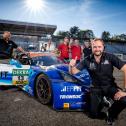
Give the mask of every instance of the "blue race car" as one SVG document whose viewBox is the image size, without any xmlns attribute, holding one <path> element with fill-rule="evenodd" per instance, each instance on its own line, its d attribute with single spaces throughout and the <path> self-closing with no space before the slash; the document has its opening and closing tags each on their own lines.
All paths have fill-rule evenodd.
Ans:
<svg viewBox="0 0 126 126">
<path fill-rule="evenodd" d="M 61 110 L 83 110 L 87 108 L 87 96 L 91 82 L 91 80 L 87 70 L 84 70 L 76 75 L 70 75 L 68 72 L 68 65 L 64 64 L 61 63 L 56 57 L 48 55 L 38 56 L 34 57 L 30 59 L 26 56 L 22 55 L 18 60 L 11 59 L 9 64 L 0 64 L 0 86 L 7 85 L 11 85 L 20 87 L 20 88 L 28 93 L 32 96 L 34 96 L 43 104 L 47 104 L 51 103 L 52 104 L 54 109 Z"/>
</svg>

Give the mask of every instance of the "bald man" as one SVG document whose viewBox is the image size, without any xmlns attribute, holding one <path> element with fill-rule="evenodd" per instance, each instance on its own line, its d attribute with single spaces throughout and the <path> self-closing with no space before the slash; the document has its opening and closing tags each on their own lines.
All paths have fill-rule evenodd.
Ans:
<svg viewBox="0 0 126 126">
<path fill-rule="evenodd" d="M 8 62 L 11 57 L 12 59 L 12 54 L 14 49 L 18 49 L 17 50 L 22 52 L 25 53 L 25 52 L 21 47 L 17 47 L 19 46 L 14 42 L 11 40 L 10 41 L 11 35 L 12 34 L 8 31 L 6 31 L 3 33 L 3 37 L 4 38 L 0 39 L 0 63 L 3 63 L 7 61 Z"/>
</svg>

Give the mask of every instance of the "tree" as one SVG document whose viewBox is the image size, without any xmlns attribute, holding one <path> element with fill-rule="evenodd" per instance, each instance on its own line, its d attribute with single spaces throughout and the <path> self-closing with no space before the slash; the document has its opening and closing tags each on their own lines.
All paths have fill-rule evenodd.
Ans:
<svg viewBox="0 0 126 126">
<path fill-rule="evenodd" d="M 70 35 L 69 36 L 69 31 L 59 31 L 57 34 L 57 36 L 61 36 L 59 37 L 63 38 L 67 36 L 69 37 Z"/>
<path fill-rule="evenodd" d="M 70 28 L 69 33 L 71 38 L 78 38 L 79 33 L 80 29 L 76 26 L 74 26 Z"/>
<path fill-rule="evenodd" d="M 110 40 L 110 33 L 108 31 L 104 31 L 103 33 L 102 31 L 102 36 L 100 37 L 104 40 Z"/>
<path fill-rule="evenodd" d="M 125 41 L 126 39 L 126 35 L 125 34 L 121 34 L 120 36 L 120 40 Z"/>
<path fill-rule="evenodd" d="M 94 39 L 95 38 L 94 34 L 92 30 L 86 30 L 85 34 L 85 38 L 90 39 Z"/>
<path fill-rule="evenodd" d="M 94 34 L 92 30 L 80 30 L 79 34 L 79 38 L 84 39 L 94 39 L 95 38 Z"/>
<path fill-rule="evenodd" d="M 116 35 L 112 36 L 112 38 L 110 39 L 117 41 L 126 41 L 126 34 L 122 34 L 120 35 Z"/>
<path fill-rule="evenodd" d="M 57 33 L 58 37 L 59 37 L 59 36 L 63 38 L 63 37 L 67 36 L 73 38 L 79 38 L 81 40 L 87 39 L 91 40 L 89 39 L 94 39 L 95 38 L 94 34 L 92 30 L 81 30 L 76 26 L 74 26 L 69 29 L 71 30 L 64 32 L 66 31 L 60 31 Z"/>
</svg>

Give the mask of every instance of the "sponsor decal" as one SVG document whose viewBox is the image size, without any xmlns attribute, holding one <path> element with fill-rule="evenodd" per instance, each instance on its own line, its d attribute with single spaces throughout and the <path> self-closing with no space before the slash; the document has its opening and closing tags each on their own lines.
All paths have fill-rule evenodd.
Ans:
<svg viewBox="0 0 126 126">
<path fill-rule="evenodd" d="M 13 82 L 12 80 L 13 85 L 19 85 L 24 84 L 22 85 L 28 84 L 28 81 L 29 69 L 13 69 L 12 73 L 13 77 Z"/>
<path fill-rule="evenodd" d="M 69 108 L 70 107 L 69 103 L 64 103 L 63 106 L 63 108 Z"/>
<path fill-rule="evenodd" d="M 83 73 L 78 77 L 83 78 L 89 75 L 87 73 Z"/>
<path fill-rule="evenodd" d="M 7 78 L 8 71 L 0 71 L 0 78 Z"/>
<path fill-rule="evenodd" d="M 60 95 L 60 99 L 80 99 L 82 95 Z"/>
<path fill-rule="evenodd" d="M 60 91 L 63 92 L 81 92 L 81 86 L 64 86 L 64 88 Z"/>
<path fill-rule="evenodd" d="M 29 75 L 29 69 L 13 69 L 12 74 L 14 76 L 24 76 Z"/>
</svg>

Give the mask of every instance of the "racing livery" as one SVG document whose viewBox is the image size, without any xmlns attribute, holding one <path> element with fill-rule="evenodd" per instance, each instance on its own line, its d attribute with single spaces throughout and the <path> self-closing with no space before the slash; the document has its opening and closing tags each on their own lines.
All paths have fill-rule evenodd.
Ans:
<svg viewBox="0 0 126 126">
<path fill-rule="evenodd" d="M 70 75 L 68 72 L 68 65 L 64 64 L 59 64 L 47 66 L 43 66 L 42 64 L 32 65 L 34 64 L 23 64 L 17 60 L 12 59 L 9 64 L 0 64 L 0 86 L 8 85 L 9 86 L 17 86 L 32 96 L 34 96 L 43 104 L 47 104 L 51 103 L 52 104 L 54 109 L 59 110 L 82 110 L 86 108 L 87 106 L 86 96 L 88 92 L 91 81 L 90 77 L 87 71 L 88 70 L 84 70 L 79 73 L 75 75 Z"/>
</svg>

